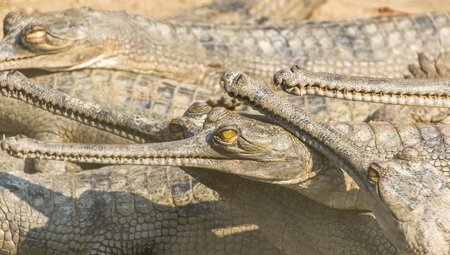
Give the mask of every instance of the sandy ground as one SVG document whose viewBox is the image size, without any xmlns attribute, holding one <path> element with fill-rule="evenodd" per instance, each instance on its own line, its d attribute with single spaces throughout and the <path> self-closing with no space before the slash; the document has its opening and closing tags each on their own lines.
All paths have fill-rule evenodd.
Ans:
<svg viewBox="0 0 450 255">
<path fill-rule="evenodd" d="M 150 16 L 157 18 L 163 18 L 173 13 L 197 7 L 211 2 L 211 0 L 0 0 L 0 14 L 1 20 L 8 11 L 16 9 L 21 9 L 27 12 L 38 11 L 63 10 L 69 8 L 76 8 L 84 6 L 88 6 L 100 10 L 130 10 L 138 14 Z"/>
<path fill-rule="evenodd" d="M 101 10 L 129 10 L 142 15 L 151 16 L 157 18 L 165 18 L 175 13 L 204 5 L 213 1 L 211 0 L 114 0 L 0 0 L 0 19 L 3 20 L 3 18 L 10 10 L 24 10 L 25 12 L 40 11 L 61 10 L 69 8 L 74 8 L 86 6 Z M 392 10 L 406 12 L 420 12 L 436 10 L 450 10 L 450 0 L 327 0 L 314 11 L 311 17 L 315 19 L 329 19 L 355 17 L 364 17 L 376 15 L 380 13 L 380 8 L 387 7 Z"/>
<path fill-rule="evenodd" d="M 439 10 L 443 11 L 445 10 L 450 11 L 450 0 L 328 0 L 313 12 L 311 19 L 339 19 L 359 17 L 367 17 L 374 16 L 391 11 L 409 13 L 417 13 L 435 11 Z"/>
</svg>

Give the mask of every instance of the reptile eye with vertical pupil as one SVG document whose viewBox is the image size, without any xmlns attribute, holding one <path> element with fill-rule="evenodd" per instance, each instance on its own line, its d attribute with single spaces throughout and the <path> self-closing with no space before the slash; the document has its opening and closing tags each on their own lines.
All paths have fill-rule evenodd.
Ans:
<svg viewBox="0 0 450 255">
<path fill-rule="evenodd" d="M 47 33 L 44 27 L 38 26 L 37 26 L 30 28 L 31 29 L 25 31 L 24 35 L 24 39 L 27 43 L 34 44 L 39 44 L 45 42 L 45 37 Z"/>
<path fill-rule="evenodd" d="M 378 170 L 376 168 L 378 167 L 374 165 L 371 165 L 367 172 L 368 174 L 368 178 L 369 182 L 373 184 L 377 184 L 379 180 L 380 176 Z"/>
<path fill-rule="evenodd" d="M 238 138 L 239 134 L 237 130 L 230 128 L 225 128 L 219 130 L 214 137 L 216 141 L 217 141 L 221 143 L 229 144 L 233 142 Z"/>
</svg>

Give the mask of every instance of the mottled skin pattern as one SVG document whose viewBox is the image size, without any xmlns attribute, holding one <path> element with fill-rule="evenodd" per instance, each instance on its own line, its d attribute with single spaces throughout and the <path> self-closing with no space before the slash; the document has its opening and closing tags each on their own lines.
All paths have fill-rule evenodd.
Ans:
<svg viewBox="0 0 450 255">
<path fill-rule="evenodd" d="M 449 183 L 448 174 L 443 176 L 439 174 L 438 168 L 444 164 L 444 169 L 448 171 L 449 154 L 446 146 L 442 152 L 442 156 L 433 157 L 430 162 L 420 159 L 421 153 L 414 148 L 405 148 L 399 156 L 387 161 L 374 154 L 363 151 L 350 141 L 326 124 L 317 122 L 306 113 L 300 109 L 283 101 L 264 86 L 259 85 L 246 74 L 237 72 L 229 72 L 224 75 L 221 81 L 225 89 L 229 94 L 246 102 L 275 119 L 280 125 L 289 130 L 305 143 L 310 145 L 325 156 L 331 159 L 351 176 L 359 186 L 366 201 L 390 240 L 394 243 L 400 252 L 420 254 L 448 254 L 450 250 L 450 189 L 445 185 Z M 430 130 L 425 133 L 432 138 L 436 133 Z M 447 137 L 443 136 L 445 143 L 449 143 Z"/>
<path fill-rule="evenodd" d="M 448 51 L 449 45 L 449 19 L 447 13 L 438 13 L 426 15 L 385 17 L 352 21 L 322 22 L 287 22 L 277 25 L 210 25 L 191 23 L 161 22 L 123 12 L 100 12 L 86 9 L 28 15 L 18 12 L 10 13 L 4 20 L 5 37 L 0 45 L 0 69 L 40 68 L 53 71 L 87 68 L 104 68 L 126 70 L 168 78 L 172 84 L 178 81 L 206 88 L 213 94 L 219 91 L 218 79 L 225 70 L 234 69 L 243 70 L 267 79 L 278 69 L 296 64 L 301 65 L 312 71 L 325 71 L 335 73 L 369 76 L 400 77 L 408 73 L 408 65 L 417 64 L 417 53 L 422 52 L 433 58 Z M 321 120 L 364 120 L 382 106 L 375 104 L 366 104 L 314 97 L 303 99 L 293 99 Z M 404 119 L 409 120 L 411 116 L 406 109 Z M 384 116 L 386 111 L 381 111 L 377 116 Z"/>
<path fill-rule="evenodd" d="M 419 123 L 415 124 L 396 124 L 392 125 L 383 123 L 362 123 L 348 126 L 333 123 L 336 127 L 357 144 L 369 151 L 380 154 L 384 157 L 390 158 L 403 149 L 402 143 L 405 141 L 413 141 L 406 146 L 413 146 L 427 155 L 426 160 L 430 160 L 447 148 L 447 144 L 443 142 L 448 135 L 446 124 L 440 124 L 435 126 L 431 126 Z M 66 115 L 67 109 L 71 109 L 72 114 L 76 116 L 84 116 L 80 119 L 88 119 L 91 125 L 108 130 L 112 130 L 117 129 L 119 123 L 111 120 L 108 116 L 113 110 L 109 112 L 103 111 L 99 119 L 99 113 L 103 107 L 99 107 L 94 111 L 89 110 L 93 105 L 80 101 L 76 102 L 81 106 L 74 109 L 73 99 L 67 96 L 60 98 L 61 93 L 35 84 L 25 79 L 19 73 L 10 73 L 4 77 L 4 82 L 1 86 L 2 89 L 8 88 L 9 91 L 21 91 L 22 99 L 29 103 L 34 102 L 45 102 L 45 109 L 70 117 L 72 115 Z M 190 107 L 184 117 L 178 118 L 172 121 L 168 129 L 173 133 L 170 135 L 164 135 L 173 139 L 181 139 L 186 137 L 186 135 L 179 136 L 175 133 L 188 130 L 192 135 L 202 129 L 205 116 L 209 111 L 210 107 L 204 103 L 197 103 Z M 118 130 L 125 130 L 118 135 L 125 136 L 127 132 L 132 132 L 131 127 L 127 129 L 122 128 Z M 340 179 L 333 176 L 323 183 L 333 183 L 333 178 L 339 179 L 338 184 Z M 319 191 L 324 189 L 318 184 L 314 184 Z M 148 129 L 150 127 L 143 125 L 140 130 Z M 433 141 L 428 142 L 432 138 L 437 138 L 437 143 Z M 163 132 L 168 132 L 167 128 L 163 127 Z M 160 135 L 161 131 L 155 130 L 156 134 Z M 14 97 L 14 93 L 8 95 Z M 82 111 L 86 115 L 80 115 Z M 420 141 L 426 141 L 422 145 Z M 104 121 L 109 119 L 108 124 Z M 443 173 L 446 174 L 445 168 Z M 102 125 L 94 125 L 98 123 Z M 431 134 L 431 138 L 427 136 Z"/>
<path fill-rule="evenodd" d="M 10 13 L 5 19 L 5 36 L 0 47 L 1 69 L 38 68 L 48 70 L 70 70 L 84 68 L 108 68 L 147 73 L 180 81 L 209 86 L 218 86 L 217 80 L 225 70 L 239 69 L 268 80 L 275 71 L 296 64 L 300 65 L 312 71 L 322 71 L 344 74 L 386 77 L 401 77 L 407 73 L 409 64 L 417 63 L 417 55 L 420 51 L 433 58 L 448 52 L 450 45 L 450 21 L 447 13 L 436 13 L 421 15 L 401 15 L 351 21 L 315 22 L 309 21 L 287 22 L 277 25 L 212 25 L 176 22 L 161 22 L 124 12 L 102 12 L 83 9 L 27 15 L 17 12 Z"/>
<path fill-rule="evenodd" d="M 117 162 L 106 156 L 104 163 L 127 163 L 172 164 L 213 169 L 214 171 L 187 169 L 188 173 L 214 188 L 225 197 L 237 203 L 278 247 L 291 254 L 305 252 L 309 254 L 327 254 L 334 250 L 341 254 L 371 254 L 375 253 L 388 254 L 395 254 L 395 249 L 383 236 L 372 215 L 366 211 L 344 210 L 333 209 L 309 199 L 292 189 L 287 191 L 282 185 L 276 185 L 278 181 L 288 180 L 292 177 L 307 178 L 328 170 L 320 168 L 326 166 L 339 178 L 343 178 L 339 171 L 331 167 L 331 163 L 318 164 L 317 169 L 306 168 L 313 152 L 308 150 L 288 133 L 277 126 L 233 114 L 222 108 L 214 108 L 208 115 L 202 132 L 192 138 L 175 142 L 139 145 L 146 147 L 137 149 L 144 154 L 151 153 L 162 157 L 153 161 L 152 156 L 144 157 L 142 162 L 140 156 L 132 157 L 136 160 L 122 159 L 127 154 L 131 155 L 132 151 L 124 147 L 116 146 L 114 154 Z M 218 131 L 231 125 L 239 129 L 243 139 L 227 147 L 210 141 Z M 258 177 L 270 176 L 275 173 L 276 177 L 259 182 L 249 181 L 255 173 Z M 50 155 L 71 155 L 70 150 L 64 149 Z M 96 161 L 96 147 L 90 147 L 91 160 Z M 81 160 L 86 159 L 85 153 L 76 153 Z M 27 145 L 28 150 L 33 150 L 35 145 Z M 14 150 L 17 148 L 13 142 L 10 148 Z M 110 154 L 106 149 L 98 153 Z M 286 197 L 285 201 L 280 201 L 277 197 Z M 159 147 L 154 149 L 146 148 L 153 146 Z M 266 220 L 270 214 L 271 221 Z M 349 224 L 356 221 L 360 224 Z M 172 126 L 171 130 L 178 130 Z M 223 169 L 223 173 L 216 171 Z M 286 184 L 287 187 L 295 186 Z M 312 190 L 316 187 L 311 185 Z"/>
<path fill-rule="evenodd" d="M 305 153 L 305 147 L 286 147 L 286 132 L 276 127 L 234 115 L 222 109 L 218 108 L 210 112 L 204 125 L 200 125 L 206 130 L 195 137 L 197 142 L 174 142 L 166 144 L 157 144 L 153 150 L 151 145 L 144 145 L 140 150 L 138 145 L 130 147 L 124 146 L 83 146 L 83 150 L 78 150 L 76 145 L 66 147 L 53 144 L 46 148 L 39 144 L 27 143 L 27 140 L 9 140 L 9 145 L 3 144 L 7 148 L 18 153 L 18 156 L 46 157 L 80 161 L 108 163 L 166 164 L 212 168 L 244 177 L 287 187 L 333 208 L 350 209 L 347 213 L 352 214 L 354 209 L 367 209 L 355 183 L 336 169 L 335 165 L 311 148 Z M 444 139 L 449 135 L 445 124 L 407 124 L 393 126 L 387 123 L 342 124 L 335 124 L 334 129 L 344 133 L 359 143 L 359 149 L 372 152 L 382 158 L 391 158 L 407 146 L 416 148 L 424 160 L 431 162 L 440 170 L 448 174 L 447 157 L 448 143 Z M 298 247 L 300 238 L 303 234 L 301 230 L 297 229 L 287 233 L 261 221 L 261 211 L 256 212 L 250 211 L 258 225 L 286 251 L 292 254 L 300 251 Z M 213 146 L 214 150 L 208 152 L 201 148 L 205 146 L 203 138 L 216 139 L 220 136 L 219 132 L 232 128 L 237 130 L 242 139 L 229 144 L 228 149 L 220 148 L 224 143 L 207 142 L 206 146 Z M 183 123 L 192 123 L 196 120 L 189 121 L 194 112 L 187 112 L 186 117 L 172 121 L 171 130 L 183 132 L 185 137 L 189 137 L 191 133 L 197 133 L 187 128 L 196 128 L 188 125 L 182 128 Z M 367 242 L 359 231 L 357 237 L 347 232 L 346 240 Z M 271 160 L 280 158 L 279 153 L 288 159 L 281 160 L 289 163 L 277 166 Z M 289 161 L 289 153 L 298 152 L 296 159 L 301 159 L 300 164 Z M 243 159 L 256 159 L 265 166 L 252 165 Z M 281 242 L 277 239 L 280 234 L 280 230 L 288 241 Z M 188 172 L 202 180 L 202 173 Z M 326 243 L 327 236 L 320 234 L 324 239 L 320 242 Z M 234 160 L 241 160 L 238 168 Z M 322 249 L 326 250 L 327 245 L 321 245 Z M 184 143 L 190 144 L 184 150 Z M 306 210 L 304 206 L 296 211 Z M 267 203 L 267 195 L 263 198 Z M 282 154 L 283 150 L 290 151 Z M 218 178 L 222 182 L 224 178 Z M 269 152 L 264 150 L 274 150 Z M 47 150 L 49 154 L 44 154 Z M 304 197 L 297 193 L 299 197 Z"/>
<path fill-rule="evenodd" d="M 167 120 L 174 117 L 178 117 L 195 101 L 207 101 L 214 97 L 218 97 L 224 93 L 218 89 L 212 89 L 155 77 L 148 75 L 121 71 L 101 70 L 94 69 L 69 72 L 61 72 L 52 74 L 37 76 L 33 78 L 40 83 L 86 101 L 92 102 L 115 109 L 151 117 L 157 120 Z M 40 140 L 70 142 L 124 143 L 128 141 L 86 127 L 76 123 L 33 108 L 21 102 L 4 97 L 0 97 L 0 105 L 2 110 L 0 114 L 1 131 L 13 134 L 23 134 Z M 344 121 L 349 120 L 364 120 L 375 110 L 365 103 L 355 108 L 353 103 L 340 100 L 328 99 L 320 97 L 303 98 L 286 96 L 286 99 L 294 100 L 297 105 L 302 105 L 305 110 L 324 121 L 331 119 Z M 65 170 L 64 165 L 53 163 L 54 166 L 41 162 L 36 167 L 36 171 L 53 171 L 60 172 Z M 250 111 L 245 107 L 241 107 L 240 111 Z"/>
<path fill-rule="evenodd" d="M 52 175 L 46 174 L 29 175 L 13 170 L 6 170 L 11 165 L 18 165 L 2 154 L 0 177 L 0 220 L 2 227 L 0 231 L 0 254 L 106 254 L 110 255 L 131 254 L 282 254 L 263 237 L 257 227 L 234 206 L 220 199 L 216 193 L 199 183 L 180 169 L 168 167 L 110 166 L 77 174 Z"/>
<path fill-rule="evenodd" d="M 402 122 L 408 122 L 412 120 L 422 122 L 450 122 L 450 97 L 449 72 L 450 68 L 448 56 L 442 56 L 436 61 L 431 60 L 423 54 L 419 54 L 419 65 L 409 65 L 411 75 L 405 76 L 410 79 L 392 79 L 348 76 L 335 74 L 311 72 L 299 66 L 295 66 L 278 71 L 274 76 L 274 85 L 281 87 L 284 91 L 298 96 L 313 95 L 357 101 L 374 102 L 394 105 L 381 108 L 371 115 L 369 119 Z M 404 105 L 412 105 L 416 107 L 408 107 Z M 430 106 L 428 107 L 417 107 L 418 106 Z"/>
<path fill-rule="evenodd" d="M 319 72 L 311 72 L 299 66 L 293 66 L 293 67 L 279 71 L 274 76 L 274 82 L 275 86 L 280 86 L 285 92 L 299 96 L 310 95 L 322 96 L 356 101 L 375 102 L 380 102 L 386 104 L 439 107 L 450 108 L 450 79 L 441 78 L 439 79 L 395 79 L 364 77 L 360 77 L 327 73 Z"/>
<path fill-rule="evenodd" d="M 181 83 L 148 75 L 125 72 L 105 70 L 82 70 L 84 71 L 64 72 L 39 76 L 34 79 L 40 83 L 81 99 L 120 110 L 153 117 L 157 119 L 167 119 L 180 116 L 189 105 L 196 101 L 205 101 L 223 93 L 218 90 L 205 88 L 186 83 Z M 108 137 L 103 133 L 95 131 L 32 108 L 20 102 L 2 97 L 0 101 L 3 110 L 0 114 L 0 120 L 2 124 L 1 131 L 9 133 L 22 134 L 42 140 L 48 140 L 70 142 L 106 142 L 117 143 L 118 139 L 114 137 Z M 314 115 L 316 119 L 324 121 L 331 120 L 347 121 L 352 120 L 365 120 L 370 116 L 374 109 L 367 104 L 355 104 L 350 102 L 319 97 L 311 97 L 303 98 L 286 96 L 287 99 Z M 426 121 L 431 118 L 425 118 L 426 114 L 416 114 L 416 119 Z M 404 113 L 404 119 L 411 115 Z M 240 110 L 249 111 L 241 106 Z M 380 114 L 384 117 L 388 114 Z M 437 120 L 442 120 L 441 116 Z"/>
</svg>

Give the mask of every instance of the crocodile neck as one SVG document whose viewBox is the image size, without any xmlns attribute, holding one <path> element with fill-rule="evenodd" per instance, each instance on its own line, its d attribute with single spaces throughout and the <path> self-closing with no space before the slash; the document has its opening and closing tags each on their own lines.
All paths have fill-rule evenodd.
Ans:
<svg viewBox="0 0 450 255">
<path fill-rule="evenodd" d="M 113 38 L 117 44 L 112 57 L 99 62 L 94 67 L 104 67 L 123 68 L 129 71 L 151 73 L 172 79 L 204 84 L 214 83 L 219 75 L 225 70 L 239 69 L 254 75 L 258 75 L 269 79 L 276 70 L 295 63 L 314 71 L 319 71 L 366 76 L 401 77 L 407 72 L 407 65 L 416 62 L 417 52 L 423 52 L 432 56 L 436 56 L 450 48 L 450 41 L 442 40 L 441 30 L 450 27 L 450 22 L 445 14 L 436 13 L 428 15 L 404 16 L 394 16 L 352 21 L 324 22 L 299 22 L 285 23 L 281 26 L 273 25 L 243 25 L 239 27 L 228 25 L 207 25 L 198 23 L 162 22 L 133 15 L 128 29 L 136 32 L 127 32 L 123 38 Z M 430 30 L 435 30 L 427 39 L 421 35 Z M 129 49 L 124 51 L 122 45 Z M 126 36 L 133 35 L 133 39 Z"/>
<path fill-rule="evenodd" d="M 112 26 L 119 29 L 113 33 L 107 32 L 101 33 L 103 44 L 103 55 L 92 61 L 92 63 L 88 63 L 72 68 L 75 69 L 87 67 L 112 69 L 128 71 L 139 73 L 150 74 L 169 79 L 180 80 L 180 76 L 184 82 L 196 84 L 200 82 L 199 77 L 193 74 L 193 70 L 202 70 L 209 73 L 210 75 L 215 73 L 215 68 L 210 65 L 210 60 L 203 50 L 197 47 L 197 41 L 184 38 L 181 30 L 185 30 L 187 34 L 190 33 L 188 26 L 180 24 L 173 24 L 166 22 L 162 22 L 124 12 L 118 13 L 112 12 L 107 14 L 113 22 Z"/>
</svg>

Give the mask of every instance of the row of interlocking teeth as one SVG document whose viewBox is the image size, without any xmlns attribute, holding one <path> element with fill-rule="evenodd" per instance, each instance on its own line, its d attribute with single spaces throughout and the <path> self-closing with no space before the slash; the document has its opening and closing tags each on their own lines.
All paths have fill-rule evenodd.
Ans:
<svg viewBox="0 0 450 255">
<path fill-rule="evenodd" d="M 377 103 L 406 104 L 423 103 L 427 101 L 426 105 L 432 105 L 446 107 L 450 99 L 450 95 L 446 94 L 417 94 L 393 92 L 369 91 L 330 87 L 317 84 L 304 84 L 290 87 L 285 87 L 286 91 L 293 94 L 302 96 L 305 95 L 310 95 L 325 96 L 334 98 L 361 101 L 368 101 Z"/>
<path fill-rule="evenodd" d="M 2 87 L 0 91 L 3 96 L 18 99 L 53 113 L 69 118 L 93 127 L 113 133 L 117 135 L 137 142 L 142 143 L 146 141 L 146 139 L 139 135 L 136 131 L 132 130 L 127 130 L 123 128 L 118 127 L 114 127 L 109 123 L 105 121 L 90 118 L 76 111 L 73 111 L 64 107 L 39 99 L 35 96 L 26 92 L 23 90 L 19 90 L 9 87 Z"/>
</svg>

